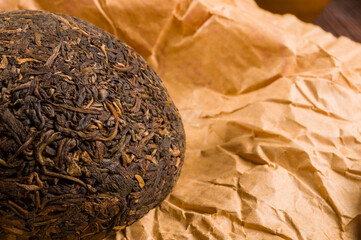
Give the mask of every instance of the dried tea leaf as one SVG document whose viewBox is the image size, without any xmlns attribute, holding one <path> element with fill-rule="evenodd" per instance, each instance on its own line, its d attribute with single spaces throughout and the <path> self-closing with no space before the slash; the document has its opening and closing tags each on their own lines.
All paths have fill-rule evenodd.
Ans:
<svg viewBox="0 0 361 240">
<path fill-rule="evenodd" d="M 5 69 L 8 65 L 8 60 L 6 56 L 7 55 L 2 55 L 2 60 L 0 64 L 0 69 Z"/>
<path fill-rule="evenodd" d="M 126 167 L 128 163 L 129 164 L 132 160 L 125 152 L 122 152 L 123 166 Z"/>
<path fill-rule="evenodd" d="M 30 58 L 22 58 L 20 59 L 16 59 L 16 60 L 18 64 L 22 64 L 28 62 L 42 62 L 36 59 Z"/>
<path fill-rule="evenodd" d="M 136 174 L 135 177 L 136 178 L 138 182 L 140 187 L 143 188 L 145 185 L 143 178 L 139 175 Z"/>
<path fill-rule="evenodd" d="M 69 166 L 67 170 L 67 172 L 68 172 L 70 176 L 78 177 L 82 176 L 82 172 L 81 169 L 77 163 L 73 162 L 69 165 Z"/>
<path fill-rule="evenodd" d="M 156 159 L 152 156 L 150 155 L 146 155 L 146 159 L 151 161 L 152 162 L 156 165 L 158 165 L 158 163 Z"/>
<path fill-rule="evenodd" d="M 81 154 L 80 159 L 87 163 L 91 165 L 95 165 L 94 161 L 92 160 L 88 152 L 86 151 L 85 151 Z"/>
</svg>

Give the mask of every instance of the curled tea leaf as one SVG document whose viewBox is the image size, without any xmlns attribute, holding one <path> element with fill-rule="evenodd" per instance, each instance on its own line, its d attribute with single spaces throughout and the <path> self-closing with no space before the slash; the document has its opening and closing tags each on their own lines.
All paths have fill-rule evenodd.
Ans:
<svg viewBox="0 0 361 240">
<path fill-rule="evenodd" d="M 0 69 L 5 69 L 8 65 L 8 60 L 6 56 L 4 55 L 2 55 L 2 60 L 0 64 Z"/>
<path fill-rule="evenodd" d="M 31 58 L 20 58 L 22 59 L 18 59 L 16 60 L 18 64 L 22 64 L 28 62 L 41 62 L 39 60 Z"/>
<path fill-rule="evenodd" d="M 136 178 L 138 182 L 140 187 L 143 188 L 145 185 L 143 178 L 139 175 L 136 174 L 135 177 Z"/>
</svg>

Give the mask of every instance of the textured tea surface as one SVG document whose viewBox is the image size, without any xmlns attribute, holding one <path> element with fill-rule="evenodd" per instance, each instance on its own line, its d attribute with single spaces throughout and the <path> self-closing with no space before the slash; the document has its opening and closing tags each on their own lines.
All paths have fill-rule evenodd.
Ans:
<svg viewBox="0 0 361 240">
<path fill-rule="evenodd" d="M 70 239 L 100 237 L 116 226 L 130 225 L 160 203 L 168 194 L 178 178 L 184 157 L 185 139 L 183 127 L 178 112 L 156 74 L 137 53 L 111 35 L 90 24 L 76 18 L 47 12 L 19 11 L 0 13 L 0 235 L 20 239 Z"/>
</svg>

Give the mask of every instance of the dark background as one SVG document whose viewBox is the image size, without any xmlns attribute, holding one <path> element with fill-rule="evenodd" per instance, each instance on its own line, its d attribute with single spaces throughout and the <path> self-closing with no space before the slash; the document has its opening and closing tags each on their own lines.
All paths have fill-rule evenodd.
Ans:
<svg viewBox="0 0 361 240">
<path fill-rule="evenodd" d="M 361 42 L 361 0 L 255 0 L 260 7 L 269 11 L 280 14 L 290 13 L 296 15 L 300 20 L 318 25 L 327 31 L 332 33 L 336 36 L 345 36 L 355 41 Z"/>
<path fill-rule="evenodd" d="M 361 42 L 361 0 L 332 0 L 327 6 L 321 14 L 314 23 L 320 26 L 325 30 L 332 33 L 336 36 L 342 35 L 350 38 L 355 41 Z"/>
</svg>

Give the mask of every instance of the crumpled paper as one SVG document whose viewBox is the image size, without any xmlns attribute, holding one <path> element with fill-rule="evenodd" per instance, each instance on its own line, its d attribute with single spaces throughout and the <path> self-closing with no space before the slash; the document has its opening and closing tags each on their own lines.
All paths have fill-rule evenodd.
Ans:
<svg viewBox="0 0 361 240">
<path fill-rule="evenodd" d="M 315 26 L 301 22 L 291 15 L 280 16 L 263 11 L 251 0 L 155 0 L 151 1 L 133 0 L 50 0 L 1 0 L 0 5 L 1 10 L 25 9 L 41 9 L 71 14 L 92 22 L 116 35 L 141 54 L 152 66 L 163 80 L 182 116 L 187 136 L 187 153 L 181 176 L 171 195 L 159 206 L 133 225 L 119 231 L 108 239 L 314 239 L 355 239 L 361 212 L 361 46 L 345 38 L 337 39 Z"/>
</svg>

